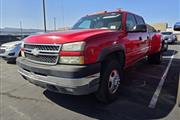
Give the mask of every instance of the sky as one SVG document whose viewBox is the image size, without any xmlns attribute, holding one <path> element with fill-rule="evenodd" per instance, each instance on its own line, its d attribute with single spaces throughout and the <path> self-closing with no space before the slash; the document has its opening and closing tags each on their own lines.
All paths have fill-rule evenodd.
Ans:
<svg viewBox="0 0 180 120">
<path fill-rule="evenodd" d="M 174 25 L 175 22 L 180 21 L 180 0 L 45 0 L 46 2 L 47 27 L 47 29 L 51 30 L 54 29 L 54 18 L 56 18 L 57 29 L 66 26 L 71 27 L 77 20 L 85 15 L 99 11 L 106 11 L 104 10 L 111 11 L 118 9 L 116 8 L 121 8 L 127 11 L 129 11 L 137 14 L 143 16 L 146 22 L 150 24 L 152 23 L 163 22 L 168 22 L 170 26 Z M 22 23 L 23 28 L 28 28 L 43 29 L 43 22 L 42 1 L 44 0 L 0 0 L 0 28 L 11 27 L 19 28 L 20 26 L 20 20 Z"/>
</svg>

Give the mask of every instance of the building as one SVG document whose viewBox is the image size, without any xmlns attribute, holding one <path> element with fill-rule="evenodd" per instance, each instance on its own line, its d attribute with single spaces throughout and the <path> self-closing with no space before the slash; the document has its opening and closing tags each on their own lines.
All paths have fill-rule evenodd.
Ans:
<svg viewBox="0 0 180 120">
<path fill-rule="evenodd" d="M 178 40 L 180 41 L 180 31 L 174 31 L 172 27 L 168 27 L 168 23 L 163 22 L 165 23 L 161 22 L 163 23 L 157 23 L 151 24 L 156 30 L 160 30 L 162 32 L 163 31 L 167 31 L 172 32 L 176 35 Z"/>
<path fill-rule="evenodd" d="M 156 30 L 165 31 L 166 31 L 168 27 L 168 23 L 153 23 L 155 24 L 151 24 Z"/>
</svg>

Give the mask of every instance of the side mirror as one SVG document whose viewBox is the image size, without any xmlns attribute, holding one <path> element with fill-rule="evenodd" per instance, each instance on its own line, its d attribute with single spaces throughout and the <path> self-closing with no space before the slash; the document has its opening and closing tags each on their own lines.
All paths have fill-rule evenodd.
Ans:
<svg viewBox="0 0 180 120">
<path fill-rule="evenodd" d="M 175 25 L 174 27 L 174 31 L 180 31 L 180 25 Z"/>
<path fill-rule="evenodd" d="M 144 24 L 139 24 L 135 26 L 134 26 L 132 30 L 128 31 L 129 32 L 147 32 L 147 26 Z"/>
</svg>

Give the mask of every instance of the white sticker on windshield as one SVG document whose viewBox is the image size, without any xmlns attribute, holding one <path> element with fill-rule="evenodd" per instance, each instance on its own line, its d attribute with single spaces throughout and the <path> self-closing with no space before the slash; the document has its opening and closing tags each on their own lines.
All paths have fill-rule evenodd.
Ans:
<svg viewBox="0 0 180 120">
<path fill-rule="evenodd" d="M 105 19 L 116 18 L 120 16 L 121 15 L 114 15 L 116 16 L 112 15 L 114 16 L 106 16 L 102 18 Z"/>
<path fill-rule="evenodd" d="M 112 25 L 114 26 L 110 26 L 110 29 L 116 29 L 116 26 Z"/>
</svg>

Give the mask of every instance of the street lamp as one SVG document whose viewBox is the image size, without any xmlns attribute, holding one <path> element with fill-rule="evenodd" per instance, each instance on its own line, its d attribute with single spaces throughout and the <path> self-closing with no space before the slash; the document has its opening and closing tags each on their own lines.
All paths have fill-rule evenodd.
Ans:
<svg viewBox="0 0 180 120">
<path fill-rule="evenodd" d="M 56 31 L 56 17 L 54 17 L 54 31 Z"/>
<path fill-rule="evenodd" d="M 46 26 L 46 13 L 45 4 L 45 0 L 43 0 L 43 10 L 44 22 L 44 31 L 46 32 L 47 31 Z"/>
<path fill-rule="evenodd" d="M 20 25 L 21 38 L 22 40 L 23 36 L 23 31 L 22 26 L 22 22 L 21 20 L 19 25 Z"/>
</svg>

